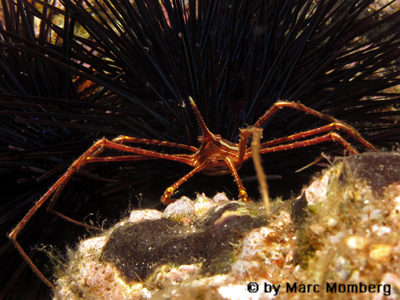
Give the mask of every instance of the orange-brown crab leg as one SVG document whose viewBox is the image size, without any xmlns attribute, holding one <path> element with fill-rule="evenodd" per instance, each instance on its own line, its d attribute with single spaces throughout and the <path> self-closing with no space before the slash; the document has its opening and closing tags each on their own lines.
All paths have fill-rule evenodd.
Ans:
<svg viewBox="0 0 400 300">
<path fill-rule="evenodd" d="M 161 196 L 161 201 L 164 205 L 168 205 L 174 202 L 175 200 L 171 198 L 176 189 L 190 178 L 195 174 L 202 171 L 205 167 L 206 165 L 206 161 L 193 169 L 188 173 L 182 177 L 176 182 L 171 186 L 166 189 L 162 197 Z"/>
<path fill-rule="evenodd" d="M 75 173 L 84 165 L 90 162 L 90 156 L 97 156 L 106 148 L 108 148 L 137 154 L 140 156 L 145 156 L 183 162 L 189 165 L 192 161 L 189 155 L 170 155 L 119 144 L 125 142 L 133 142 L 142 143 L 146 140 L 121 136 L 110 141 L 104 138 L 96 142 L 70 166 L 66 173 L 56 181 L 50 189 L 41 197 L 12 231 L 9 235 L 11 241 L 31 268 L 50 288 L 54 289 L 54 285 L 46 278 L 42 274 L 22 248 L 16 239 L 18 235 L 35 213 L 50 197 L 54 192 L 56 197 L 53 197 L 52 202 L 49 206 L 49 211 L 70 222 L 92 229 L 98 229 L 98 228 L 76 221 L 58 212 L 54 211 L 54 207 L 58 196 L 61 191 Z M 189 150 L 194 151 L 194 147 L 177 144 L 154 141 L 148 143 L 150 144 L 168 146 L 173 147 L 177 145 Z M 124 160 L 122 156 L 120 160 Z M 115 159 L 112 161 L 119 161 Z"/>
<path fill-rule="evenodd" d="M 229 167 L 231 171 L 235 181 L 238 187 L 239 191 L 239 198 L 246 202 L 251 202 L 250 198 L 249 198 L 245 188 L 243 185 L 241 180 L 233 163 L 229 157 L 225 158 L 225 161 Z"/>
<path fill-rule="evenodd" d="M 334 129 L 340 129 L 346 132 L 365 146 L 370 149 L 375 150 L 377 149 L 370 143 L 361 137 L 361 136 L 352 126 L 345 124 L 334 118 L 307 107 L 302 104 L 295 102 L 282 101 L 278 101 L 252 126 L 257 127 L 261 127 L 272 115 L 276 113 L 281 109 L 285 107 L 290 108 L 301 111 L 316 116 L 321 119 L 325 120 L 333 124 L 331 124 L 315 129 L 311 130 L 284 138 L 275 140 L 262 144 L 262 147 L 267 146 L 281 142 L 288 141 L 301 138 L 302 136 L 306 137 L 307 136 Z"/>
<path fill-rule="evenodd" d="M 327 133 L 328 134 L 314 138 L 303 141 L 300 141 L 288 144 L 267 148 L 261 149 L 258 153 L 262 154 L 279 151 L 288 150 L 296 148 L 309 146 L 328 141 L 338 141 L 348 150 L 350 154 L 357 154 L 358 152 L 347 142 L 338 134 L 334 132 Z M 247 151 L 244 159 L 247 159 L 251 157 L 251 151 Z"/>
</svg>

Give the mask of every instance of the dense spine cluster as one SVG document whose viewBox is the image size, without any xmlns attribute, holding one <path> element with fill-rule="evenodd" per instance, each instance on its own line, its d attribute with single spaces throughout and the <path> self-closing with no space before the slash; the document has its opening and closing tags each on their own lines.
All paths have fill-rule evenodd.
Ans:
<svg viewBox="0 0 400 300">
<path fill-rule="evenodd" d="M 253 124 L 278 100 L 296 101 L 354 126 L 363 137 L 379 149 L 392 150 L 396 146 L 400 132 L 398 103 L 400 91 L 393 89 L 399 82 L 400 31 L 398 23 L 400 12 L 386 12 L 397 1 L 391 1 L 389 6 L 372 11 L 373 0 L 336 1 L 331 0 L 247 1 L 229 0 L 117 1 L 87 1 L 63 0 L 59 3 L 30 0 L 3 1 L 0 32 L 0 132 L 0 154 L 1 182 L 7 187 L 2 197 L 0 239 L 5 239 L 1 251 L 6 286 L 0 293 L 11 299 L 18 296 L 18 290 L 28 290 L 42 299 L 50 294 L 22 263 L 21 258 L 6 240 L 6 235 L 55 180 L 98 138 L 125 135 L 198 146 L 197 138 L 201 133 L 188 100 L 192 96 L 208 128 L 228 141 L 237 142 L 240 128 Z M 107 217 L 111 224 L 130 205 L 157 206 L 164 189 L 188 172 L 187 166 L 168 161 L 150 160 L 88 167 L 71 181 L 57 204 L 57 209 L 72 218 L 82 221 L 88 218 L 97 226 Z M 315 165 L 298 174 L 294 172 L 318 159 L 323 151 L 333 156 L 343 155 L 342 147 L 329 143 L 305 149 L 265 154 L 261 157 L 267 174 L 281 178 L 270 183 L 271 195 L 288 195 L 299 190 L 321 166 Z M 81 232 L 73 226 L 41 210 L 30 222 L 21 237 L 21 244 L 42 267 L 42 272 L 50 276 L 52 269 L 45 255 L 36 250 L 42 244 L 52 244 L 64 249 L 65 241 L 76 242 Z M 295 111 L 283 110 L 263 125 L 263 142 L 325 125 L 320 119 Z M 235 197 L 237 190 L 231 176 L 215 177 L 215 185 L 204 187 L 201 183 L 204 175 L 200 175 L 179 189 L 180 195 L 193 196 L 194 192 L 208 192 L 225 191 L 229 197 Z M 258 197 L 254 168 L 250 160 L 239 172 L 249 192 Z M 165 147 L 164 152 L 174 154 L 176 150 Z M 142 146 L 151 150 L 154 145 Z M 110 156 L 119 154 L 109 151 Z"/>
</svg>

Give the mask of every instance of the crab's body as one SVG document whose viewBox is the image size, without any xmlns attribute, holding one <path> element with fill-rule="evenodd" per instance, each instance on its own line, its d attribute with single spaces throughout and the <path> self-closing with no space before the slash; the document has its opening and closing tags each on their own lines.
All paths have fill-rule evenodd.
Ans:
<svg viewBox="0 0 400 300">
<path fill-rule="evenodd" d="M 195 155 L 201 158 L 197 160 L 196 159 L 195 164 L 200 165 L 205 163 L 205 167 L 201 172 L 209 176 L 217 176 L 221 175 L 230 174 L 231 172 L 229 168 L 226 163 L 226 158 L 231 158 L 234 165 L 238 171 L 242 165 L 240 159 L 235 156 L 238 152 L 238 147 L 233 145 L 229 145 L 226 140 L 221 140 L 216 143 L 208 142 L 202 145 L 199 150 Z"/>
</svg>

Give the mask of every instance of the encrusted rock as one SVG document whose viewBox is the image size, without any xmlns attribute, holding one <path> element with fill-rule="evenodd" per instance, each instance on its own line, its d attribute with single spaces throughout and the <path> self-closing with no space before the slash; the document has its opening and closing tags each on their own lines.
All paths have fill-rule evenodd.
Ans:
<svg viewBox="0 0 400 300">
<path fill-rule="evenodd" d="M 265 218 L 263 207 L 257 204 L 228 200 L 224 194 L 218 194 L 212 199 L 200 194 L 194 201 L 184 197 L 167 207 L 164 213 L 152 210 L 135 210 L 130 216 L 102 235 L 81 242 L 75 250 L 70 250 L 68 263 L 57 275 L 55 299 L 249 299 L 300 299 L 304 298 L 327 299 L 400 299 L 400 172 L 400 155 L 396 153 L 367 153 L 349 157 L 337 162 L 307 187 L 298 199 L 272 202 L 270 219 Z"/>
</svg>

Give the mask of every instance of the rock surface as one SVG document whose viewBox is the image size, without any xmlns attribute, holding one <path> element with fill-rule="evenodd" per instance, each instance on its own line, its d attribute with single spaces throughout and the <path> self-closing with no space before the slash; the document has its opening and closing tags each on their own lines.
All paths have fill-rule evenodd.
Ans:
<svg viewBox="0 0 400 300">
<path fill-rule="evenodd" d="M 284 201 L 276 200 L 271 205 L 272 214 L 267 221 L 262 205 L 227 200 L 224 194 L 218 194 L 212 199 L 201 195 L 194 201 L 184 197 L 167 207 L 163 213 L 153 210 L 134 210 L 128 219 L 122 221 L 101 236 L 82 241 L 75 250 L 70 250 L 68 263 L 58 275 L 54 299 L 268 299 L 276 297 L 283 299 L 313 298 L 318 299 L 400 299 L 400 208 L 400 155 L 396 153 L 364 153 L 339 160 L 309 185 L 297 199 Z"/>
</svg>

